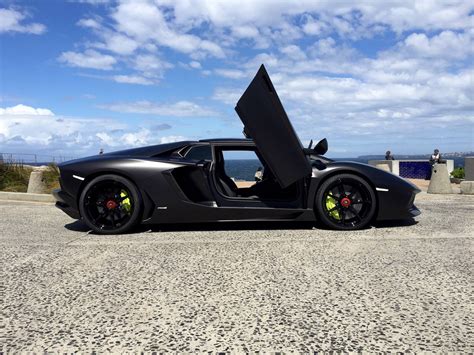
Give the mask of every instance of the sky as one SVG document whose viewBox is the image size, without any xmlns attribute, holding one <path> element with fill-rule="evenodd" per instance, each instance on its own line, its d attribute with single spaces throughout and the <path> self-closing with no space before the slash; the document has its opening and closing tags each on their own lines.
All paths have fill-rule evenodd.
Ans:
<svg viewBox="0 0 474 355">
<path fill-rule="evenodd" d="M 328 157 L 352 157 L 364 154 L 384 154 L 387 149 L 394 154 L 425 154 L 438 147 L 442 152 L 474 151 L 474 1 L 370 1 L 170 0 L 54 0 L 19 1 L 0 0 L 0 152 L 79 157 L 126 148 L 177 141 L 221 137 L 242 137 L 242 125 L 233 108 L 261 64 L 265 64 L 288 115 L 303 144 L 326 137 L 329 142 Z"/>
</svg>

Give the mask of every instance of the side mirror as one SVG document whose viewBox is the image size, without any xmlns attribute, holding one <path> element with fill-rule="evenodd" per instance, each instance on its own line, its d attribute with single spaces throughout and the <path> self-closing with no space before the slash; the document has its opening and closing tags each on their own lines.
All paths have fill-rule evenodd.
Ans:
<svg viewBox="0 0 474 355">
<path fill-rule="evenodd" d="M 313 150 L 315 154 L 322 155 L 324 155 L 328 150 L 328 143 L 326 138 L 324 138 L 317 143 Z"/>
</svg>

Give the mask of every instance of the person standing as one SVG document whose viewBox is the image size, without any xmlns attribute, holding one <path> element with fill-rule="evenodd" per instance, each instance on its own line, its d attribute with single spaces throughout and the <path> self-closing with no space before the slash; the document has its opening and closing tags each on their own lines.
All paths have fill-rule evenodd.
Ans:
<svg viewBox="0 0 474 355">
<path fill-rule="evenodd" d="M 385 156 L 385 160 L 394 160 L 394 156 L 391 153 L 391 151 L 386 151 Z"/>
<path fill-rule="evenodd" d="M 256 172 L 255 175 L 255 181 L 258 182 L 262 181 L 263 177 L 263 169 L 262 167 L 258 167 Z"/>
<path fill-rule="evenodd" d="M 438 164 L 445 164 L 445 161 L 443 160 L 439 151 L 439 149 L 434 149 L 434 151 L 429 160 L 431 165 Z"/>
</svg>

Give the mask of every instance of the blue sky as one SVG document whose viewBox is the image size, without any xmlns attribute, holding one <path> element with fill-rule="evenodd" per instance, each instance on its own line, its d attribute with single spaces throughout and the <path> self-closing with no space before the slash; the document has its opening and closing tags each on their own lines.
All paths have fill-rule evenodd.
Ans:
<svg viewBox="0 0 474 355">
<path fill-rule="evenodd" d="M 348 157 L 363 154 L 383 154 L 388 148 L 395 154 L 428 153 L 436 146 L 443 151 L 474 151 L 473 24 L 474 5 L 465 1 L 420 1 L 374 2 L 315 1 L 187 0 L 78 0 L 0 1 L 0 152 L 77 156 L 96 154 L 101 147 L 106 151 L 178 140 L 217 137 L 241 137 L 242 125 L 232 108 L 260 65 L 265 64 L 293 124 L 303 143 L 328 137 L 331 157 Z"/>
</svg>

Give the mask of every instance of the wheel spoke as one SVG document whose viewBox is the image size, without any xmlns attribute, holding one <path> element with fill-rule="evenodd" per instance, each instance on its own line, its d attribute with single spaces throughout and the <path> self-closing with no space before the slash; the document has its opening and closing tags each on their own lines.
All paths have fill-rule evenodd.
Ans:
<svg viewBox="0 0 474 355">
<path fill-rule="evenodd" d="M 112 226 L 114 228 L 116 228 L 115 217 L 114 219 L 114 214 L 113 212 L 111 213 L 110 214 Z"/>
<path fill-rule="evenodd" d="M 337 186 L 339 194 L 339 197 L 343 196 L 344 195 L 345 195 L 344 187 L 343 184 L 341 180 L 339 180 L 339 184 Z"/>
<path fill-rule="evenodd" d="M 355 209 L 353 206 L 349 206 L 349 211 L 353 213 L 358 220 L 361 221 L 362 219 L 359 214 Z"/>
<path fill-rule="evenodd" d="M 345 219 L 345 211 L 341 209 L 342 210 L 338 210 L 340 219 L 339 219 L 338 223 L 344 223 Z"/>
<path fill-rule="evenodd" d="M 352 199 L 353 199 L 353 195 L 357 193 L 359 191 L 353 187 L 355 186 L 353 186 L 351 184 L 350 189 L 347 196 L 348 197 Z"/>
<path fill-rule="evenodd" d="M 359 200 L 361 199 L 354 201 L 353 200 L 352 205 L 363 204 L 369 204 L 369 205 L 373 202 L 370 200 Z"/>
</svg>

